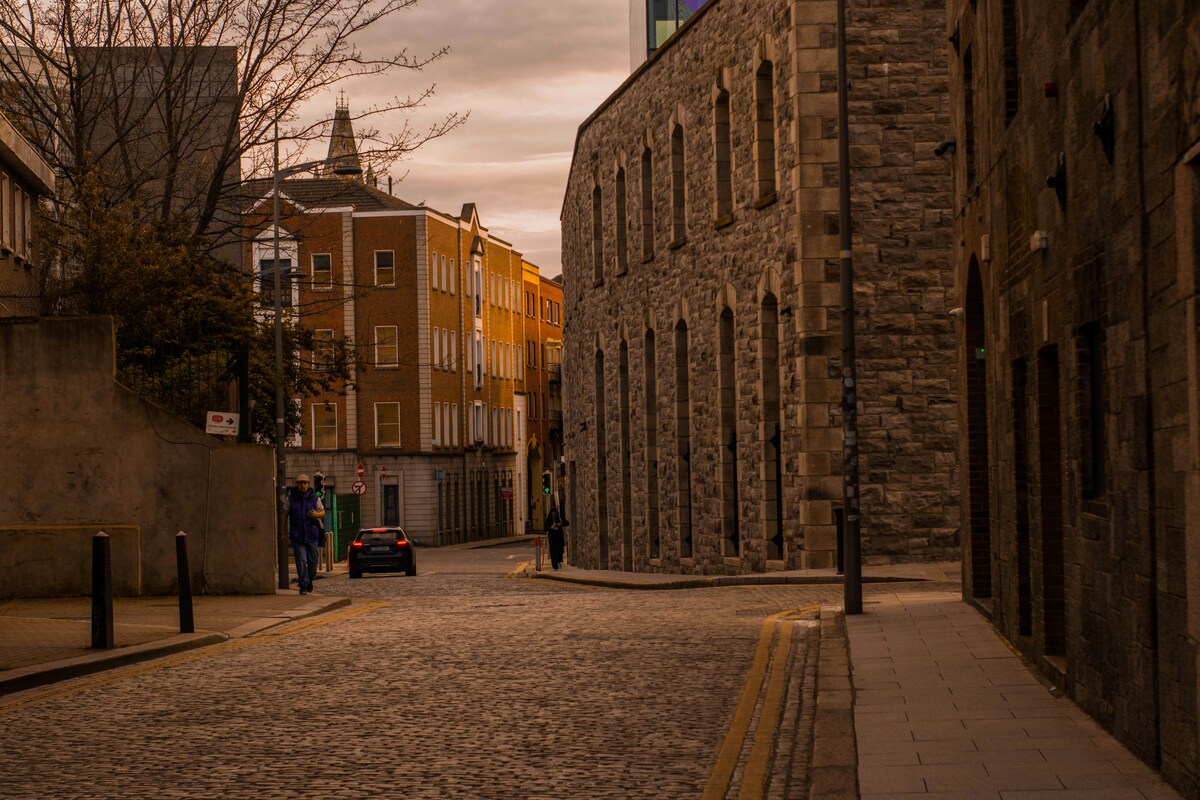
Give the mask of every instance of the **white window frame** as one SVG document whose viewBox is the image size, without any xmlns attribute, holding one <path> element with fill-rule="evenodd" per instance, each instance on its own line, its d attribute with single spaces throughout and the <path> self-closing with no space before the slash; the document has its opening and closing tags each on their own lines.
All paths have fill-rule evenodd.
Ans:
<svg viewBox="0 0 1200 800">
<path fill-rule="evenodd" d="M 331 253 L 312 253 L 310 256 L 310 283 L 312 288 L 317 291 L 331 291 L 333 288 L 333 266 Z M 321 272 L 327 272 L 328 280 L 323 282 L 318 282 L 316 265 L 317 259 L 322 257 L 328 260 L 328 269 Z"/>
<path fill-rule="evenodd" d="M 458 403 L 452 404 L 451 429 L 453 447 L 459 447 L 459 420 Z"/>
<path fill-rule="evenodd" d="M 399 355 L 398 326 L 374 326 L 373 330 L 374 340 L 373 345 L 375 357 L 375 366 L 378 368 L 395 368 L 399 366 Z M 385 363 L 382 359 L 380 353 L 380 331 L 392 330 L 393 334 L 393 346 L 395 349 L 395 360 L 389 363 Z"/>
<path fill-rule="evenodd" d="M 312 435 L 312 450 L 337 450 L 338 420 L 338 407 L 336 403 L 330 403 L 314 402 L 310 409 L 310 419 L 311 423 L 310 428 Z M 327 409 L 331 409 L 333 413 L 333 446 L 320 446 L 321 437 L 318 433 L 316 412 L 318 408 Z M 322 430 L 328 432 L 329 426 L 323 426 Z"/>
<path fill-rule="evenodd" d="M 441 410 L 441 403 L 435 402 L 433 405 L 433 419 L 431 443 L 435 448 L 439 446 L 438 432 L 439 420 Z"/>
<path fill-rule="evenodd" d="M 458 353 L 457 346 L 457 331 L 450 331 L 450 356 L 451 372 L 457 372 L 457 357 Z"/>
<path fill-rule="evenodd" d="M 435 369 L 441 369 L 440 356 L 440 330 L 435 326 L 432 330 L 432 364 Z"/>
<path fill-rule="evenodd" d="M 432 252 L 431 286 L 435 290 L 439 289 L 438 258 L 438 254 L 436 252 Z"/>
<path fill-rule="evenodd" d="M 453 296 L 456 292 L 456 268 L 454 259 L 450 259 L 449 264 L 449 293 Z"/>
<path fill-rule="evenodd" d="M 374 416 L 374 425 L 375 445 L 378 448 L 389 447 L 400 447 L 402 443 L 402 431 L 400 411 L 400 402 L 377 402 L 373 404 Z M 379 415 L 381 407 L 395 407 L 396 411 L 396 439 L 395 443 L 385 443 L 381 442 L 380 431 L 380 417 Z"/>
<path fill-rule="evenodd" d="M 447 257 L 442 254 L 440 267 L 441 271 L 441 290 L 444 292 L 447 288 Z"/>
<path fill-rule="evenodd" d="M 374 276 L 375 285 L 382 287 L 396 287 L 396 262 L 394 250 L 375 250 L 373 258 Z M 380 268 L 379 259 L 380 255 L 385 253 L 390 254 L 392 263 L 391 266 L 392 277 L 390 282 L 380 282 Z"/>
</svg>

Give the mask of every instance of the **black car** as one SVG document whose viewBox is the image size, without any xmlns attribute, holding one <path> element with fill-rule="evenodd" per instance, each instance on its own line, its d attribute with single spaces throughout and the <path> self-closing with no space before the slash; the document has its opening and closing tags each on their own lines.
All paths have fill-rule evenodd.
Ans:
<svg viewBox="0 0 1200 800">
<path fill-rule="evenodd" d="M 408 576 L 416 576 L 415 551 L 415 540 L 407 536 L 402 528 L 396 527 L 361 529 L 350 546 L 348 557 L 350 578 L 357 579 L 365 572 L 403 571 Z"/>
</svg>

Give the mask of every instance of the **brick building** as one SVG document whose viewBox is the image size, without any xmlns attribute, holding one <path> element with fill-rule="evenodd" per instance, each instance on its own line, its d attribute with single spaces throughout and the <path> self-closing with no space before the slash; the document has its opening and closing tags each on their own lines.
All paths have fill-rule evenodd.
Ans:
<svg viewBox="0 0 1200 800">
<path fill-rule="evenodd" d="M 356 348 L 360 365 L 342 392 L 302 399 L 303 432 L 288 450 L 288 473 L 322 471 L 334 485 L 339 499 L 349 495 L 361 462 L 367 490 L 360 500 L 358 525 L 399 524 L 428 543 L 458 542 L 524 532 L 526 515 L 519 488 L 526 484 L 524 461 L 517 457 L 525 437 L 523 365 L 526 331 L 522 292 L 529 273 L 537 270 L 482 224 L 473 203 L 455 215 L 405 202 L 356 178 L 325 177 L 286 179 L 281 191 L 281 262 L 300 274 L 284 287 L 287 306 L 320 338 L 349 338 Z M 268 291 L 274 262 L 269 183 L 259 182 L 249 224 L 248 263 L 260 266 Z M 321 352 L 299 354 L 319 366 Z"/>
<path fill-rule="evenodd" d="M 718 573 L 833 566 L 838 556 L 842 490 L 841 457 L 835 5 L 817 0 L 709 0 L 580 126 L 562 215 L 566 317 L 566 360 L 573 376 L 565 394 L 565 449 L 573 471 L 569 506 L 578 564 L 632 570 Z M 861 464 L 866 560 L 952 559 L 959 556 L 955 429 L 949 167 L 932 153 L 948 129 L 944 8 L 915 1 L 881 6 L 853 3 L 848 25 L 853 93 L 851 113 L 859 349 Z"/>
<path fill-rule="evenodd" d="M 1197 643 L 1200 639 L 1200 311 L 1198 304 L 1200 184 L 1200 5 L 1182 0 L 1074 0 L 1068 3 L 951 1 L 949 7 L 957 285 L 964 316 L 960 339 L 962 488 L 967 597 L 991 614 L 997 627 L 1085 709 L 1190 797 L 1200 797 L 1197 730 Z"/>
<path fill-rule="evenodd" d="M 520 374 L 527 412 L 527 445 L 526 450 L 528 507 L 532 530 L 541 532 L 545 517 L 556 497 L 563 496 L 560 488 L 562 445 L 562 306 L 563 290 L 561 278 L 550 279 L 542 275 L 536 266 L 525 261 L 523 273 L 524 361 Z M 551 496 L 544 495 L 541 476 L 545 470 L 551 471 Z"/>
<path fill-rule="evenodd" d="M 0 115 L 0 316 L 31 316 L 39 313 L 38 282 L 33 263 L 34 249 L 33 220 L 39 197 L 52 194 L 55 186 L 55 178 L 52 170 L 30 145 L 4 117 Z"/>
</svg>

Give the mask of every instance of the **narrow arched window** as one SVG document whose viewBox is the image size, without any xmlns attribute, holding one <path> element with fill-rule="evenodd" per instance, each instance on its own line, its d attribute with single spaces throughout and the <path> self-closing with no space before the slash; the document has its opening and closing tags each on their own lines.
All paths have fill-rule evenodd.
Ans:
<svg viewBox="0 0 1200 800">
<path fill-rule="evenodd" d="M 647 146 L 643 151 L 641 161 L 641 215 L 642 253 L 643 259 L 650 260 L 654 255 L 654 206 L 652 174 L 652 150 Z"/>
<path fill-rule="evenodd" d="M 686 215 L 685 166 L 685 151 L 683 126 L 676 124 L 673 130 L 671 142 L 672 182 L 672 228 L 673 240 L 676 245 L 682 243 L 686 236 Z"/>
<path fill-rule="evenodd" d="M 741 557 L 740 523 L 740 490 L 738 474 L 738 442 L 737 431 L 738 409 L 735 350 L 735 323 L 733 311 L 727 307 L 722 310 L 719 321 L 719 361 L 718 378 L 720 402 L 719 411 L 722 523 L 722 556 Z"/>
<path fill-rule="evenodd" d="M 592 198 L 593 233 L 593 245 L 592 249 L 594 277 L 594 282 L 599 283 L 603 281 L 603 239 L 602 216 L 602 195 L 600 187 L 596 186 L 593 191 Z"/>
<path fill-rule="evenodd" d="M 715 190 L 715 218 L 719 226 L 731 218 L 733 210 L 733 198 L 731 153 L 730 98 L 727 90 L 722 90 L 717 96 L 714 106 L 714 162 L 716 183 Z"/>
<path fill-rule="evenodd" d="M 615 188 L 616 194 L 616 244 L 617 274 L 625 274 L 628 268 L 627 245 L 627 214 L 625 170 L 621 168 L 617 171 Z"/>
<path fill-rule="evenodd" d="M 763 61 L 757 70 L 755 86 L 755 139 L 754 143 L 757 185 L 759 201 L 773 199 L 776 191 L 774 83 L 774 73 L 772 61 Z"/>
</svg>

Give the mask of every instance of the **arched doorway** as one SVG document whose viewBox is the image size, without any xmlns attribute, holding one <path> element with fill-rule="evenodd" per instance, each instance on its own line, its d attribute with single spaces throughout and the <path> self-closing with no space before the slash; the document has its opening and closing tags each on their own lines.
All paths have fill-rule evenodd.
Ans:
<svg viewBox="0 0 1200 800">
<path fill-rule="evenodd" d="M 965 303 L 966 383 L 968 500 L 969 506 L 969 575 L 971 596 L 978 599 L 992 598 L 992 542 L 990 522 L 990 463 L 989 459 L 985 305 L 984 293 L 978 260 L 973 256 L 968 267 Z"/>
</svg>

